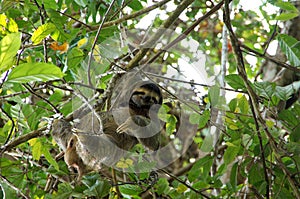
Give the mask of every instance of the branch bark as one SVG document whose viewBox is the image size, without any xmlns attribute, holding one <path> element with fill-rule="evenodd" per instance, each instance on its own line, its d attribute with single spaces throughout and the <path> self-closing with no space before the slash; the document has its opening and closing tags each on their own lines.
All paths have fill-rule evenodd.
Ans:
<svg viewBox="0 0 300 199">
<path fill-rule="evenodd" d="M 48 128 L 44 127 L 30 133 L 20 136 L 8 143 L 4 145 L 0 148 L 0 156 L 6 151 L 8 151 L 17 146 L 30 140 L 31 139 L 42 136 L 44 131 Z"/>
</svg>

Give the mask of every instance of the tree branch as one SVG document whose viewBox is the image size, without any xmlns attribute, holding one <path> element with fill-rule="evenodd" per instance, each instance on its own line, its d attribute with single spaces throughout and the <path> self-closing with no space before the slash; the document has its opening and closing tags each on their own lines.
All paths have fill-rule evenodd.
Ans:
<svg viewBox="0 0 300 199">
<path fill-rule="evenodd" d="M 242 78 L 246 87 L 250 100 L 250 104 L 252 111 L 253 117 L 256 123 L 260 122 L 269 140 L 270 145 L 279 166 L 287 177 L 294 194 L 296 198 L 300 198 L 299 190 L 295 184 L 288 170 L 284 165 L 281 160 L 280 153 L 280 149 L 277 145 L 275 140 L 272 135 L 269 131 L 265 121 L 260 113 L 258 100 L 258 97 L 251 86 L 246 73 L 243 57 L 238 40 L 232 28 L 230 20 L 229 5 L 229 0 L 225 0 L 225 7 L 224 22 L 228 29 L 230 34 L 230 37 L 235 55 L 237 62 L 237 69 L 239 74 Z M 266 197 L 269 198 L 269 181 L 267 176 L 264 177 L 267 183 L 267 190 Z M 259 135 L 259 128 L 257 132 L 259 139 L 261 139 Z M 262 155 L 265 151 L 261 151 Z"/>
<path fill-rule="evenodd" d="M 293 71 L 297 73 L 300 73 L 300 68 L 295 67 L 276 59 L 268 55 L 266 55 L 255 50 L 250 48 L 247 46 L 242 44 L 241 47 L 246 50 L 252 53 L 253 53 L 258 56 L 266 59 L 269 60 L 282 67 Z"/>
<path fill-rule="evenodd" d="M 159 7 L 160 7 L 170 1 L 171 0 L 163 0 L 153 5 L 141 10 L 129 15 L 124 16 L 123 18 L 112 21 L 106 22 L 103 24 L 103 28 L 109 27 L 112 26 L 117 25 L 127 20 L 132 19 L 149 12 Z M 99 28 L 97 27 L 92 27 L 92 30 L 96 30 Z"/>
<path fill-rule="evenodd" d="M 153 36 L 149 38 L 149 40 L 142 45 L 141 48 L 130 62 L 127 64 L 126 69 L 129 70 L 133 68 L 138 65 L 139 62 L 154 45 L 164 33 L 176 20 L 183 11 L 184 10 L 192 3 L 193 3 L 193 0 L 184 0 L 174 11 L 172 15 L 170 15 L 168 19 L 167 19 Z"/>
<path fill-rule="evenodd" d="M 171 48 L 173 46 L 181 41 L 187 37 L 187 35 L 191 33 L 194 29 L 197 26 L 203 21 L 209 17 L 214 13 L 219 10 L 222 6 L 224 2 L 224 0 L 222 0 L 220 3 L 215 6 L 204 15 L 201 17 L 196 21 L 180 35 L 175 39 L 157 52 L 149 61 L 147 61 L 145 65 L 152 63 L 164 52 Z"/>
<path fill-rule="evenodd" d="M 17 146 L 30 140 L 31 139 L 38 137 L 43 135 L 43 131 L 44 131 L 48 128 L 44 127 L 39 129 L 38 129 L 30 133 L 23 135 L 20 136 L 6 144 L 2 146 L 1 145 L 0 152 L 0 156 L 6 151 L 8 151 Z"/>
<path fill-rule="evenodd" d="M 0 175 L 0 179 L 6 184 L 22 196 L 23 198 L 28 199 L 30 198 L 28 197 L 17 187 L 13 184 L 4 176 Z"/>
</svg>

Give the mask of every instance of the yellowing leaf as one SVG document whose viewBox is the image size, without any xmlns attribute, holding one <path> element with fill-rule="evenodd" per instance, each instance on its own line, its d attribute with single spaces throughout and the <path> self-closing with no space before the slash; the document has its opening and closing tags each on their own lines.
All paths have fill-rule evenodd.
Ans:
<svg viewBox="0 0 300 199">
<path fill-rule="evenodd" d="M 177 192 L 179 193 L 183 193 L 184 192 L 187 190 L 187 187 L 184 185 L 183 184 L 179 184 L 177 188 Z"/>
<path fill-rule="evenodd" d="M 131 166 L 133 164 L 133 160 L 129 159 L 126 159 L 125 162 L 126 164 Z"/>
<path fill-rule="evenodd" d="M 270 128 L 272 128 L 274 126 L 274 122 L 270 120 L 266 120 L 266 125 Z"/>
<path fill-rule="evenodd" d="M 45 23 L 47 24 L 44 24 L 38 27 L 38 29 L 34 31 L 33 35 L 32 35 L 31 39 L 33 42 L 33 44 L 38 44 L 49 35 L 53 33 L 56 29 L 56 26 L 54 24 L 50 23 Z"/>
<path fill-rule="evenodd" d="M 31 147 L 32 145 L 32 155 L 34 160 L 39 160 L 42 154 L 42 144 L 40 140 L 36 138 L 34 138 L 30 140 L 29 143 Z"/>
<path fill-rule="evenodd" d="M 100 49 L 99 45 L 96 45 L 93 51 L 93 56 L 96 62 L 97 62 L 101 64 L 102 62 L 102 58 L 100 53 Z"/>
<path fill-rule="evenodd" d="M 232 130 L 238 130 L 240 128 L 238 126 L 234 125 L 229 125 L 229 128 Z"/>
<path fill-rule="evenodd" d="M 12 33 L 17 33 L 18 31 L 18 26 L 16 22 L 11 18 L 9 18 L 4 14 L 0 14 L 0 34 L 4 35 Z"/>
<path fill-rule="evenodd" d="M 116 167 L 121 168 L 128 168 L 128 165 L 121 161 L 119 161 L 116 165 Z"/>
<path fill-rule="evenodd" d="M 127 159 L 121 158 L 120 161 L 115 165 L 119 168 L 127 168 L 133 164 L 133 160 L 129 159 Z"/>
<path fill-rule="evenodd" d="M 88 40 L 87 38 L 82 38 L 84 39 L 79 40 L 77 44 L 77 45 L 79 48 L 83 47 L 87 44 Z"/>
<path fill-rule="evenodd" d="M 61 45 L 57 44 L 59 43 L 55 41 L 56 42 L 52 42 L 49 47 L 53 50 L 58 51 L 60 51 L 60 54 L 62 54 L 66 52 L 67 52 L 68 48 L 69 48 L 69 44 L 66 42 L 65 42 Z"/>
</svg>

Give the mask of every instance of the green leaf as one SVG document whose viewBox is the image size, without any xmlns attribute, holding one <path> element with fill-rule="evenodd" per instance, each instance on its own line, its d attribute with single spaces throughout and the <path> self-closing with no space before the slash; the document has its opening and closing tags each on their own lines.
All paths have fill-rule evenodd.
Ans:
<svg viewBox="0 0 300 199">
<path fill-rule="evenodd" d="M 75 0 L 75 1 L 78 5 L 82 7 L 86 7 L 88 3 L 88 0 Z"/>
<path fill-rule="evenodd" d="M 97 196 L 98 198 L 102 198 L 106 196 L 109 192 L 109 190 L 111 187 L 109 183 L 105 180 L 103 180 L 97 179 L 95 183 L 90 187 L 84 191 L 84 195 L 85 194 L 88 196 Z"/>
<path fill-rule="evenodd" d="M 34 31 L 33 35 L 32 35 L 31 39 L 35 45 L 38 44 L 45 38 L 49 35 L 56 31 L 56 26 L 52 23 L 47 23 L 45 24 L 44 24 L 38 27 L 38 29 Z"/>
<path fill-rule="evenodd" d="M 249 147 L 249 145 L 250 147 L 253 142 L 252 137 L 250 135 L 246 134 L 245 133 L 242 137 L 242 139 L 243 147 L 244 145 L 247 150 Z"/>
<path fill-rule="evenodd" d="M 68 52 L 67 59 L 68 68 L 71 69 L 76 68 L 82 61 L 84 57 L 84 54 L 82 50 L 78 48 L 73 48 L 72 50 Z"/>
<path fill-rule="evenodd" d="M 171 135 L 176 130 L 176 126 L 177 120 L 175 116 L 170 114 L 167 114 L 167 118 L 166 129 L 166 133 L 167 135 Z"/>
<path fill-rule="evenodd" d="M 213 148 L 213 139 L 214 141 L 213 137 L 214 138 L 210 133 L 206 135 L 200 149 L 202 152 L 210 152 Z"/>
<path fill-rule="evenodd" d="M 134 10 L 135 11 L 141 10 L 143 7 L 141 3 L 139 2 L 141 1 L 136 0 L 132 0 L 129 4 L 128 6 Z"/>
<path fill-rule="evenodd" d="M 197 178 L 206 179 L 208 176 L 210 171 L 209 171 L 211 166 L 213 162 L 213 157 L 211 156 L 205 156 L 197 161 L 193 166 L 188 173 L 188 178 L 190 182 L 194 182 Z"/>
<path fill-rule="evenodd" d="M 246 97 L 244 95 L 239 99 L 238 100 L 238 106 L 241 112 L 242 113 L 247 114 L 249 111 L 249 103 Z"/>
<path fill-rule="evenodd" d="M 57 193 L 53 194 L 53 198 L 55 199 L 68 198 L 71 196 L 72 192 L 72 188 L 70 184 L 71 183 L 61 183 L 59 184 L 58 185 L 58 189 Z"/>
<path fill-rule="evenodd" d="M 224 155 L 224 163 L 227 165 L 231 163 L 236 157 L 240 149 L 241 144 L 241 140 L 239 139 L 240 140 L 235 140 L 235 141 L 231 143 L 227 142 L 226 144 L 228 147 L 225 152 Z"/>
<path fill-rule="evenodd" d="M 13 61 L 16 56 L 18 50 L 19 50 L 21 43 L 21 37 L 20 33 L 12 33 L 7 35 L 1 40 L 0 45 L 0 74 L 1 74 L 5 71 L 11 68 L 13 64 Z"/>
<path fill-rule="evenodd" d="M 234 190 L 236 190 L 237 182 L 238 167 L 238 163 L 235 163 L 232 167 L 230 175 L 230 183 Z"/>
<path fill-rule="evenodd" d="M 291 141 L 295 142 L 299 142 L 300 140 L 300 122 L 298 122 L 298 123 L 292 131 L 290 135 L 290 137 Z"/>
<path fill-rule="evenodd" d="M 296 125 L 297 127 L 297 125 L 299 121 L 299 119 L 297 115 L 295 115 L 295 113 L 290 110 L 284 110 L 280 112 L 278 116 L 280 117 L 278 118 L 284 121 L 284 125 L 290 129 L 293 129 Z"/>
<path fill-rule="evenodd" d="M 231 74 L 226 76 L 225 75 L 225 80 L 229 86 L 230 86 L 234 89 L 245 89 L 244 81 L 243 80 L 239 75 L 235 74 Z"/>
<path fill-rule="evenodd" d="M 140 186 L 136 185 L 124 184 L 126 185 L 119 186 L 120 192 L 127 195 L 136 196 L 140 194 L 143 190 Z"/>
<path fill-rule="evenodd" d="M 208 93 L 209 100 L 211 104 L 212 107 L 216 106 L 218 104 L 220 96 L 220 88 L 218 86 L 214 86 L 212 87 L 211 87 Z"/>
<path fill-rule="evenodd" d="M 9 75 L 8 78 L 7 82 L 25 83 L 33 81 L 47 81 L 62 78 L 65 74 L 61 72 L 60 68 L 52 64 L 44 63 L 24 63 L 26 64 L 21 64 L 13 69 Z"/>
<path fill-rule="evenodd" d="M 300 88 L 300 81 L 296 81 L 291 84 L 283 87 L 280 86 L 276 86 L 276 93 L 275 93 L 278 98 L 285 101 L 289 99 L 292 95 L 293 94 L 297 92 Z"/>
<path fill-rule="evenodd" d="M 259 95 L 268 99 L 271 100 L 272 97 L 275 93 L 276 86 L 275 83 L 265 82 L 255 82 L 254 87 L 255 85 L 255 88 Z"/>
<path fill-rule="evenodd" d="M 230 109 L 231 112 L 235 112 L 237 105 L 238 99 L 237 98 L 233 98 L 229 103 L 228 105 Z"/>
<path fill-rule="evenodd" d="M 192 123 L 190 124 L 198 124 L 199 126 L 199 128 L 203 128 L 207 123 L 210 118 L 210 114 L 209 110 L 206 110 L 202 113 L 204 114 L 199 115 L 201 114 L 195 113 L 191 114 L 190 119 L 189 117 L 189 121 Z"/>
<path fill-rule="evenodd" d="M 300 66 L 300 54 L 299 41 L 293 37 L 288 35 L 283 34 L 279 34 L 277 37 L 278 42 L 280 47 L 285 54 L 292 65 L 296 66 Z"/>
<path fill-rule="evenodd" d="M 279 0 L 281 1 L 276 2 L 276 4 L 274 4 L 284 10 L 294 12 L 299 12 L 298 10 L 292 3 L 288 2 L 284 1 L 286 2 Z"/>
<path fill-rule="evenodd" d="M 49 151 L 50 149 L 48 147 L 44 146 L 42 149 L 42 153 L 43 153 L 47 161 L 57 170 L 59 170 L 59 168 L 58 164 L 52 156 Z"/>
<path fill-rule="evenodd" d="M 167 179 L 165 178 L 160 178 L 155 185 L 156 191 L 156 192 L 160 195 L 167 192 L 169 188 L 169 183 Z"/>
<path fill-rule="evenodd" d="M 258 184 L 262 184 L 260 183 L 265 180 L 264 179 L 263 169 L 261 165 L 262 164 L 253 164 L 253 165 L 250 170 L 249 173 L 248 178 L 249 176 L 249 183 L 254 185 Z"/>
<path fill-rule="evenodd" d="M 287 12 L 285 13 L 283 13 L 276 17 L 275 20 L 285 21 L 290 20 L 299 16 L 299 13 Z"/>
</svg>

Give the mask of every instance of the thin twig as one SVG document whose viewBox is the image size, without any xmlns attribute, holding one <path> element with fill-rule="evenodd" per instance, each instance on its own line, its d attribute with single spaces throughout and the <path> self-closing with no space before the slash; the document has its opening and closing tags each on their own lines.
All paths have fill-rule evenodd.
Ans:
<svg viewBox="0 0 300 199">
<path fill-rule="evenodd" d="M 177 6 L 177 7 L 169 17 L 161 26 L 154 35 L 147 40 L 141 47 L 141 48 L 130 62 L 126 65 L 126 69 L 129 70 L 137 66 L 140 61 L 146 54 L 154 45 L 164 33 L 178 18 L 181 13 L 192 3 L 193 3 L 193 0 L 184 0 L 182 3 Z"/>
<path fill-rule="evenodd" d="M 70 15 L 65 13 L 58 10 L 55 11 L 67 17 L 72 19 L 73 21 L 77 22 L 91 30 L 92 30 L 92 27 L 85 23 L 75 18 Z"/>
<path fill-rule="evenodd" d="M 0 110 L 7 116 L 12 123 L 12 126 L 10 131 L 8 135 L 4 144 L 7 144 L 10 139 L 12 134 L 14 130 L 16 125 L 15 124 L 15 123 L 13 119 L 2 107 L 3 106 L 0 106 Z"/>
<path fill-rule="evenodd" d="M 124 16 L 123 18 L 112 21 L 106 22 L 103 24 L 103 28 L 104 28 L 112 26 L 117 25 L 127 20 L 132 19 L 147 13 L 159 7 L 160 7 L 170 1 L 171 0 L 162 0 L 164 1 L 159 1 L 159 2 L 153 5 L 141 10 L 129 15 Z M 93 30 L 97 30 L 98 28 L 99 27 L 94 27 Z"/>
<path fill-rule="evenodd" d="M 57 107 L 52 104 L 49 100 L 43 97 L 35 92 L 34 91 L 28 84 L 23 84 L 24 87 L 31 93 L 41 99 L 47 103 L 54 109 L 55 113 L 57 113 L 61 114 L 59 109 L 57 109 Z"/>
<path fill-rule="evenodd" d="M 265 46 L 263 55 L 266 55 L 267 50 L 271 42 L 277 33 L 278 20 L 277 20 L 273 31 L 271 35 L 267 41 Z"/>
<path fill-rule="evenodd" d="M 3 182 L 14 190 L 18 193 L 23 197 L 26 199 L 29 199 L 29 197 L 28 197 L 17 187 L 13 184 L 4 176 L 0 174 L 0 177 Z"/>
<path fill-rule="evenodd" d="M 253 53 L 258 56 L 266 59 L 269 60 L 282 67 L 293 71 L 297 73 L 300 73 L 300 68 L 295 67 L 276 59 L 272 57 L 259 52 L 247 46 L 242 44 L 241 47 L 246 50 L 252 53 Z"/>
<path fill-rule="evenodd" d="M 229 4 L 228 0 L 225 0 L 225 4 L 224 21 L 230 33 L 231 42 L 232 42 L 234 48 L 233 48 L 235 53 L 238 64 L 237 65 L 238 72 L 241 76 L 243 79 L 245 86 L 246 86 L 249 93 L 250 99 L 250 105 L 255 123 L 256 125 L 257 134 L 259 139 L 261 154 L 263 163 L 264 170 L 264 174 L 266 185 L 266 193 L 265 195 L 267 199 L 271 198 L 270 197 L 270 184 L 267 171 L 266 160 L 264 154 L 264 149 L 262 143 L 262 137 L 259 130 L 259 125 L 257 119 L 257 115 L 260 115 L 259 111 L 255 110 L 255 106 L 257 109 L 258 105 L 258 104 L 253 105 L 256 102 L 252 101 L 257 99 L 256 95 L 250 86 L 245 69 L 245 67 L 242 52 L 240 48 L 238 40 L 233 31 L 232 28 L 230 20 L 230 15 Z"/>
<path fill-rule="evenodd" d="M 38 4 L 37 0 L 34 0 L 34 1 L 36 5 L 39 10 L 39 13 L 42 25 L 43 24 L 45 24 L 45 20 L 43 14 L 44 11 L 45 13 L 44 6 L 42 3 L 42 7 Z M 43 39 L 43 44 L 44 58 L 44 62 L 47 63 L 48 61 L 47 45 L 47 39 Z"/>
<path fill-rule="evenodd" d="M 196 193 L 199 194 L 205 198 L 209 199 L 211 197 L 209 197 L 200 191 L 191 186 L 192 185 L 187 184 L 187 183 L 176 176 L 167 171 L 163 169 L 160 169 L 158 170 L 165 174 L 177 181 L 184 185 Z"/>
<path fill-rule="evenodd" d="M 187 37 L 187 35 L 191 33 L 194 29 L 196 27 L 203 21 L 209 17 L 214 13 L 218 11 L 222 6 L 224 2 L 224 0 L 222 0 L 220 3 L 215 6 L 205 14 L 196 21 L 180 35 L 175 39 L 157 52 L 154 56 L 145 63 L 143 67 L 149 64 L 154 62 L 161 54 L 169 49 Z"/>
<path fill-rule="evenodd" d="M 147 75 L 159 78 L 166 80 L 167 80 L 183 83 L 191 85 L 200 86 L 204 87 L 209 88 L 213 87 L 213 85 L 204 84 L 195 82 L 182 80 L 173 78 L 166 77 L 152 73 L 146 72 L 144 73 L 147 74 Z M 220 89 L 224 90 L 229 91 L 240 93 L 246 93 L 245 91 L 241 91 L 229 88 L 224 87 L 220 87 Z"/>
<path fill-rule="evenodd" d="M 116 0 L 112 0 L 112 2 L 111 2 L 109 7 L 106 12 L 99 27 L 97 32 L 93 43 L 92 46 L 89 57 L 88 62 L 88 81 L 90 86 L 94 86 L 92 85 L 91 74 L 91 64 L 94 50 L 98 39 L 100 35 L 100 33 L 103 27 L 103 25 L 113 5 Z"/>
</svg>

